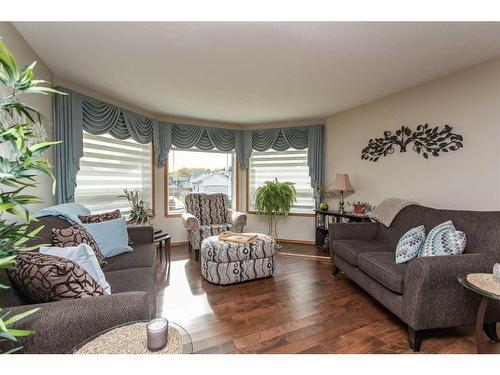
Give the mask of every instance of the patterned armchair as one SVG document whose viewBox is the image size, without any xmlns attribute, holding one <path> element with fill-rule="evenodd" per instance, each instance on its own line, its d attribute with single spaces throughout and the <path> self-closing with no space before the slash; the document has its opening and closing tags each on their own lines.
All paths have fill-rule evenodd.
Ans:
<svg viewBox="0 0 500 375">
<path fill-rule="evenodd" d="M 185 199 L 185 206 L 186 212 L 182 213 L 183 224 L 188 233 L 189 247 L 195 250 L 196 260 L 199 259 L 200 246 L 203 239 L 229 230 L 237 232 L 242 232 L 243 228 L 247 223 L 247 218 L 246 214 L 231 210 L 228 195 L 221 193 L 214 193 L 210 194 L 202 193 L 189 193 Z"/>
</svg>

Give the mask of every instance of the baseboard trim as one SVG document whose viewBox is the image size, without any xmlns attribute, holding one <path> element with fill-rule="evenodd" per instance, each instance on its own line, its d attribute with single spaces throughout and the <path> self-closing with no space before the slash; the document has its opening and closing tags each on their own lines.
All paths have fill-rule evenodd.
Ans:
<svg viewBox="0 0 500 375">
<path fill-rule="evenodd" d="M 279 242 L 284 243 L 293 244 L 297 244 L 314 245 L 315 243 L 314 241 L 306 240 L 300 240 L 282 239 L 278 239 Z M 188 244 L 190 242 L 186 241 L 182 241 L 178 242 L 175 242 L 171 243 L 171 245 L 172 247 L 177 246 L 183 246 Z"/>
<path fill-rule="evenodd" d="M 183 246 L 188 244 L 188 241 L 181 241 L 179 242 L 175 242 L 171 243 L 171 247 L 179 246 Z"/>
<path fill-rule="evenodd" d="M 283 239 L 278 239 L 278 241 L 282 243 L 295 244 L 299 244 L 314 245 L 315 243 L 314 241 L 308 240 L 301 240 Z"/>
</svg>

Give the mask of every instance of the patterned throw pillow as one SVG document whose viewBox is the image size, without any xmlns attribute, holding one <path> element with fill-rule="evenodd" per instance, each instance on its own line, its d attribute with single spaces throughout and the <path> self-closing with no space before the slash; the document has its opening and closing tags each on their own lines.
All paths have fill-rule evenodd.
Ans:
<svg viewBox="0 0 500 375">
<path fill-rule="evenodd" d="M 107 263 L 96 242 L 92 236 L 88 232 L 85 228 L 79 225 L 74 225 L 64 229 L 52 228 L 52 243 L 54 246 L 65 247 L 72 247 L 77 246 L 82 243 L 89 245 L 93 250 L 101 267 L 105 266 Z"/>
<path fill-rule="evenodd" d="M 83 224 L 98 223 L 105 221 L 116 219 L 121 217 L 120 209 L 116 209 L 116 210 L 109 212 L 98 214 L 83 216 L 79 216 L 79 217 Z"/>
<path fill-rule="evenodd" d="M 14 267 L 8 271 L 9 276 L 12 282 L 31 303 L 40 303 L 70 299 L 96 296 L 100 296 L 106 294 L 102 287 L 82 268 L 76 263 L 70 260 L 54 256 L 37 253 L 22 253 L 16 256 L 16 263 Z"/>
<path fill-rule="evenodd" d="M 412 228 L 405 233 L 398 242 L 396 250 L 395 262 L 398 264 L 405 263 L 418 256 L 421 248 L 425 241 L 426 237 L 425 233 L 425 229 L 423 225 L 413 228 Z"/>
<path fill-rule="evenodd" d="M 420 257 L 433 256 L 456 255 L 462 254 L 466 246 L 466 237 L 464 232 L 456 231 L 452 221 L 448 221 L 438 225 L 430 231 L 419 255 Z"/>
<path fill-rule="evenodd" d="M 87 224 L 98 223 L 111 220 L 116 219 L 121 217 L 121 213 L 119 209 L 116 209 L 116 210 L 109 212 L 98 214 L 83 216 L 79 216 L 79 218 L 82 222 L 83 224 Z M 131 239 L 129 235 L 128 238 L 128 244 L 129 246 L 133 245 L 133 241 Z"/>
</svg>

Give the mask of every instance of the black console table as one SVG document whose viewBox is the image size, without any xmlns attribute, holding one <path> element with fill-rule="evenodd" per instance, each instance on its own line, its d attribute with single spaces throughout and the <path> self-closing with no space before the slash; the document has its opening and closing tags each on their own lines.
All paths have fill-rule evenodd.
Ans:
<svg viewBox="0 0 500 375">
<path fill-rule="evenodd" d="M 317 247 L 326 251 L 329 251 L 330 247 L 330 243 L 329 239 L 328 228 L 329 224 L 333 222 L 369 222 L 370 220 L 368 215 L 363 214 L 361 215 L 350 212 L 341 213 L 338 211 L 331 211 L 315 210 L 315 243 Z"/>
</svg>

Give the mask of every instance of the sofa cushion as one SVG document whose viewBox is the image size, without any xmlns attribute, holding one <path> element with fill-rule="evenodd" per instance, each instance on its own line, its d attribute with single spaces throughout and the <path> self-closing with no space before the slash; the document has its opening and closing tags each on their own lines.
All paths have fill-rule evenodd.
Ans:
<svg viewBox="0 0 500 375">
<path fill-rule="evenodd" d="M 143 267 L 155 267 L 155 246 L 151 243 L 146 244 L 138 244 L 133 246 L 134 251 L 127 253 L 121 254 L 107 259 L 107 266 L 103 269 L 106 275 L 107 272 L 125 269 Z"/>
<path fill-rule="evenodd" d="M 16 258 L 16 263 L 14 267 L 8 271 L 10 277 L 13 283 L 30 302 L 35 303 L 39 303 L 86 297 L 99 296 L 106 294 L 103 288 L 93 279 L 91 275 L 76 263 L 68 259 L 39 253 L 30 253 L 19 253 Z"/>
<path fill-rule="evenodd" d="M 125 292 L 138 291 L 142 291 L 154 296 L 154 269 L 149 267 L 144 267 L 140 268 L 132 268 L 112 271 L 110 272 L 106 272 L 106 277 L 112 289 L 113 294 Z"/>
<path fill-rule="evenodd" d="M 426 238 L 424 225 L 420 225 L 411 229 L 402 236 L 397 245 L 396 250 L 395 259 L 397 264 L 405 263 L 418 256 Z"/>
<path fill-rule="evenodd" d="M 121 217 L 121 213 L 119 209 L 117 209 L 112 211 L 103 213 L 83 216 L 79 216 L 79 218 L 82 222 L 83 224 L 100 223 L 102 222 L 120 218 Z M 129 234 L 128 239 L 128 245 L 133 245 L 133 241 L 131 239 Z"/>
<path fill-rule="evenodd" d="M 79 217 L 83 224 L 98 223 L 115 219 L 122 217 L 119 209 L 116 209 L 116 210 L 108 212 L 97 214 L 81 216 L 81 215 L 77 217 Z"/>
<path fill-rule="evenodd" d="M 378 252 L 361 253 L 358 258 L 358 267 L 373 278 L 389 289 L 397 293 L 402 294 L 403 292 L 403 285 L 404 275 L 408 264 L 396 264 L 395 262 L 394 255 L 390 253 Z"/>
<path fill-rule="evenodd" d="M 333 243 L 333 250 L 336 256 L 340 256 L 349 263 L 354 266 L 358 266 L 358 256 L 363 253 L 370 252 L 389 252 L 394 258 L 394 250 L 390 247 L 383 243 L 373 240 L 334 240 Z"/>
<path fill-rule="evenodd" d="M 95 240 L 90 234 L 83 226 L 79 225 L 74 225 L 67 228 L 62 229 L 54 228 L 52 230 L 52 243 L 54 246 L 65 247 L 70 247 L 77 246 L 82 243 L 89 245 L 93 250 L 101 267 L 105 266 L 107 262 L 104 257 L 100 250 L 98 245 Z"/>
<path fill-rule="evenodd" d="M 463 253 L 466 245 L 466 236 L 464 232 L 456 231 L 451 219 L 445 222 L 438 225 L 432 229 L 429 233 L 422 249 L 419 255 L 423 257 L 430 256 L 435 256 L 458 255 Z"/>
</svg>

